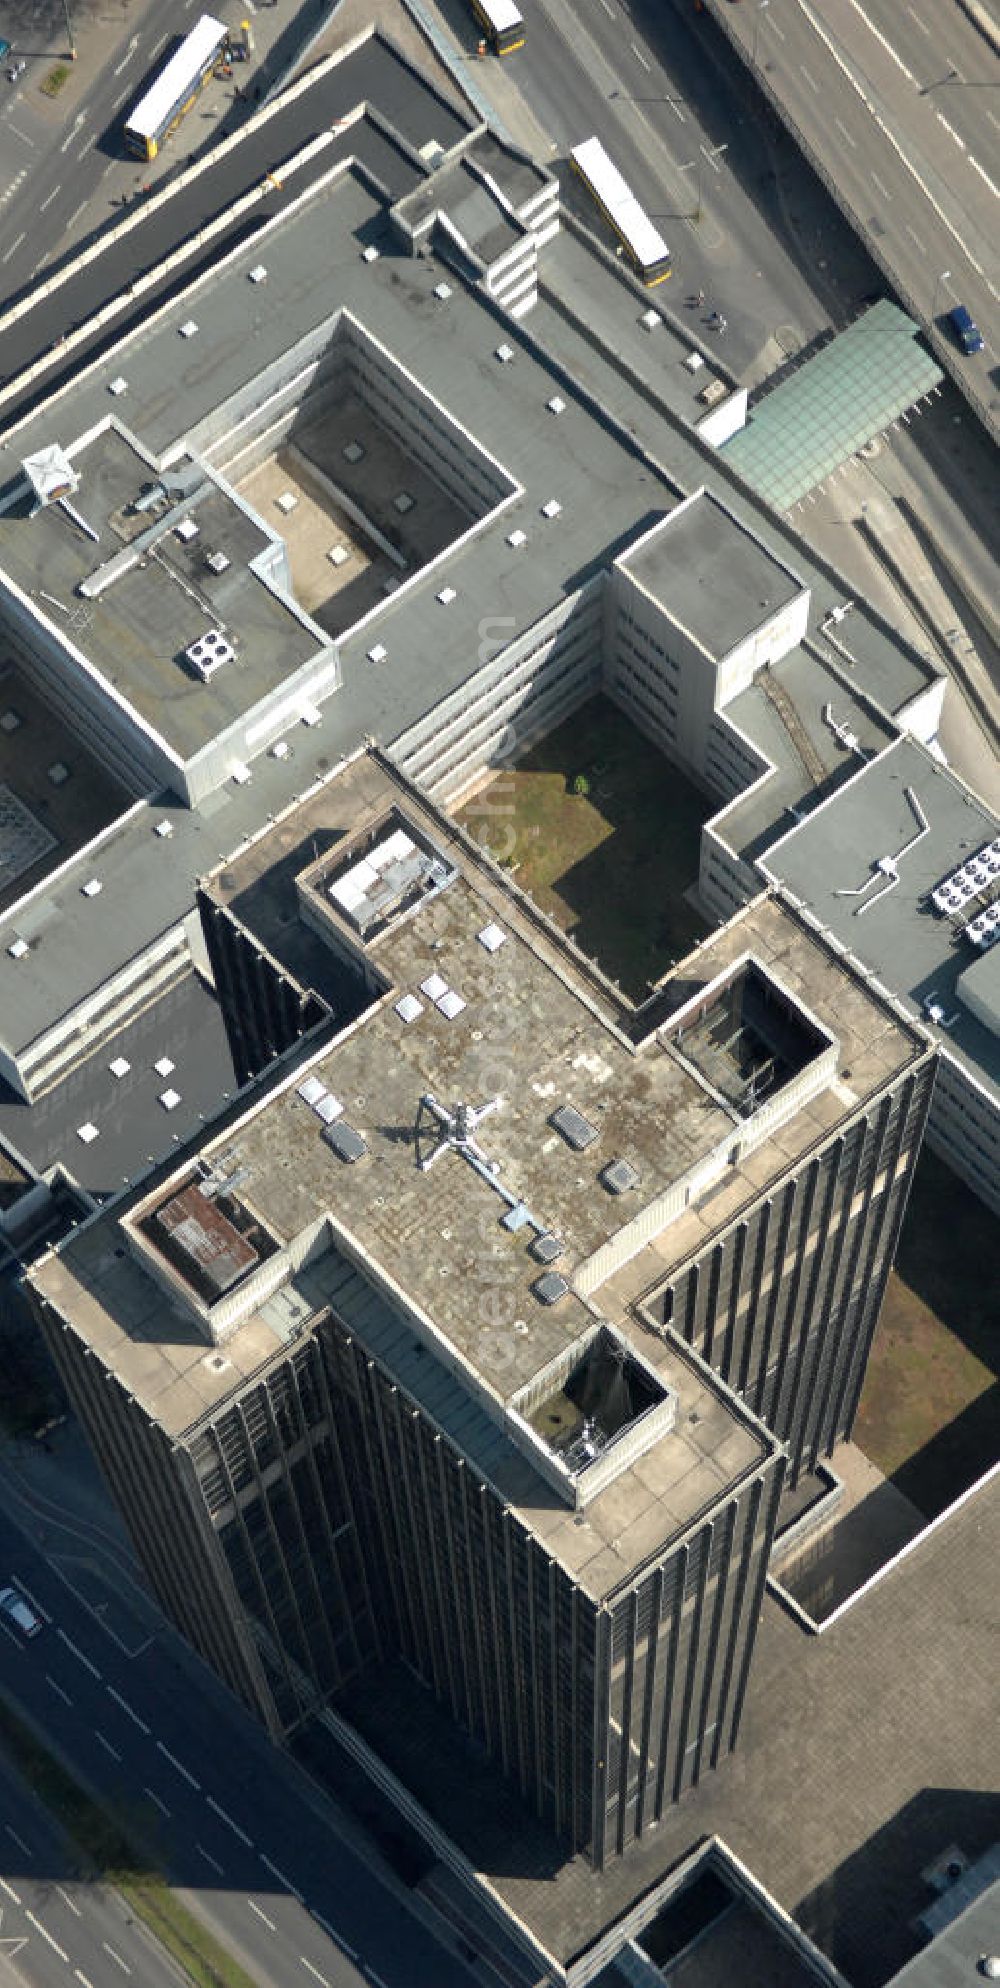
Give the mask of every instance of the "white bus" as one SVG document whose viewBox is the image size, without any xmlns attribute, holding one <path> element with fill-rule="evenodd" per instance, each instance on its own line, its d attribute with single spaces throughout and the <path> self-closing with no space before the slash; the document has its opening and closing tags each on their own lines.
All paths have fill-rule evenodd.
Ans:
<svg viewBox="0 0 1000 1988">
<path fill-rule="evenodd" d="M 618 236 L 624 250 L 648 287 L 658 284 L 671 274 L 671 258 L 667 245 L 596 136 L 571 149 L 570 157 L 573 167 L 580 174 L 605 218 Z"/>
<path fill-rule="evenodd" d="M 471 0 L 472 10 L 478 23 L 496 55 L 505 55 L 523 46 L 526 38 L 525 22 L 515 0 Z"/>
<path fill-rule="evenodd" d="M 226 53 L 229 39 L 228 32 L 221 22 L 206 14 L 202 16 L 186 36 L 157 79 L 145 92 L 132 111 L 124 126 L 124 146 L 131 155 L 150 160 L 155 157 L 162 142 L 192 105 L 204 83 Z"/>
</svg>

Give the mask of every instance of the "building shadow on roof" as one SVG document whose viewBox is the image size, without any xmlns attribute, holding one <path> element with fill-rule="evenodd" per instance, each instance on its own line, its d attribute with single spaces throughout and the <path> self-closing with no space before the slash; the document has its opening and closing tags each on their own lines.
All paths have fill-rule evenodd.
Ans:
<svg viewBox="0 0 1000 1988">
<path fill-rule="evenodd" d="M 1000 1794 L 948 1787 L 926 1787 L 794 1907 L 794 1917 L 856 1988 L 877 1988 L 925 1944 L 913 1923 L 938 1894 L 923 1875 L 954 1850 L 973 1863 L 1000 1838 Z M 822 1802 L 823 1789 L 816 1789 L 816 1800 Z"/>
</svg>

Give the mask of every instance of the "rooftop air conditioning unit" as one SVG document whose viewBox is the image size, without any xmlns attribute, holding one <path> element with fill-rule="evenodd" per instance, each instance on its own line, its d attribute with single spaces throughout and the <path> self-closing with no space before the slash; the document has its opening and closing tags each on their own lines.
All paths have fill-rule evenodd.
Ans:
<svg viewBox="0 0 1000 1988">
<path fill-rule="evenodd" d="M 195 673 L 206 684 L 222 666 L 233 659 L 234 649 L 219 628 L 209 630 L 186 649 L 185 656 Z"/>
</svg>

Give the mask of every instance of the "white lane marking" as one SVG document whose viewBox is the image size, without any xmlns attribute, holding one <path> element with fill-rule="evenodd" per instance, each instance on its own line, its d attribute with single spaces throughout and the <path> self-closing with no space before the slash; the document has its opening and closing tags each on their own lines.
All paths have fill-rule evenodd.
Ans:
<svg viewBox="0 0 1000 1988">
<path fill-rule="evenodd" d="M 25 232 L 23 231 L 2 257 L 4 263 L 12 257 L 16 252 L 21 243 L 25 240 Z"/>
<path fill-rule="evenodd" d="M 776 35 L 779 40 L 784 41 L 786 38 L 784 31 L 779 24 L 776 17 L 772 17 L 769 24 L 771 32 Z"/>
<path fill-rule="evenodd" d="M 17 136 L 32 149 L 35 149 L 35 141 L 17 127 L 13 120 L 8 120 L 7 128 Z M 46 1618 L 51 1620 L 51 1617 Z"/>
<path fill-rule="evenodd" d="M 94 1988 L 88 1977 L 86 1977 L 79 1968 L 75 1968 L 74 1973 L 76 1978 L 81 1985 L 81 1988 Z"/>
<path fill-rule="evenodd" d="M 131 1975 L 131 1969 L 111 1945 L 107 1942 L 103 1940 L 102 1945 L 111 1958 L 116 1961 L 119 1966 L 127 1975 Z"/>
<path fill-rule="evenodd" d="M 302 1894 L 298 1889 L 272 1861 L 265 1853 L 259 1853 L 261 1861 L 265 1866 L 280 1883 L 302 1903 Z"/>
<path fill-rule="evenodd" d="M 856 141 L 848 129 L 839 117 L 835 117 L 834 122 L 842 136 L 852 149 L 856 149 Z"/>
<path fill-rule="evenodd" d="M 26 1583 L 22 1580 L 17 1580 L 16 1585 L 29 1601 L 44 1621 L 51 1624 L 53 1618 L 51 1613 L 41 1605 Z"/>
<path fill-rule="evenodd" d="M 886 201 L 890 200 L 891 196 L 877 174 L 873 171 L 871 175 L 873 183 L 880 194 Z"/>
<path fill-rule="evenodd" d="M 31 1923 L 53 1949 L 66 1964 L 70 1964 L 69 1956 L 61 1947 L 30 1910 L 25 1910 L 25 1919 Z"/>
<path fill-rule="evenodd" d="M 69 133 L 59 148 L 61 153 L 65 153 L 73 143 L 81 126 L 86 120 L 86 112 L 79 112 Z"/>
<path fill-rule="evenodd" d="M 72 1706 L 73 1700 L 57 1680 L 54 1679 L 49 1673 L 45 1673 L 46 1681 L 50 1687 L 67 1705 Z"/>
<path fill-rule="evenodd" d="M 148 1787 L 144 1787 L 144 1792 L 149 1798 L 165 1816 L 170 1817 L 171 1811 L 154 1790 Z"/>
<path fill-rule="evenodd" d="M 6 1831 L 16 1843 L 24 1855 L 29 1857 L 33 1857 L 33 1853 L 28 1846 L 10 1824 L 5 1823 L 4 1827 Z"/>
<path fill-rule="evenodd" d="M 101 1672 L 67 1635 L 61 1627 L 57 1629 L 57 1633 L 66 1646 L 95 1678 L 101 1678 Z"/>
<path fill-rule="evenodd" d="M 367 1963 L 364 1967 L 364 1972 L 367 1978 L 374 1986 L 374 1988 L 387 1988 L 387 1985 L 382 1977 L 372 1968 Z"/>
<path fill-rule="evenodd" d="M 715 171 L 717 175 L 721 175 L 722 169 L 715 155 L 711 152 L 703 145 L 699 145 L 699 149 L 708 165 Z"/>
<path fill-rule="evenodd" d="M 61 186 L 57 184 L 52 191 L 40 205 L 39 212 L 44 212 L 47 208 L 58 195 L 61 190 Z"/>
<path fill-rule="evenodd" d="M 801 74 L 808 85 L 814 93 L 819 94 L 818 86 L 808 70 L 803 65 L 799 65 Z"/>
<path fill-rule="evenodd" d="M 63 1887 L 56 1885 L 56 1889 L 62 1899 L 67 1906 L 77 1917 L 83 1917 L 82 1911 L 72 1898 Z"/>
<path fill-rule="evenodd" d="M 680 122 L 686 123 L 687 119 L 681 106 L 672 98 L 667 98 L 668 105 Z"/>
<path fill-rule="evenodd" d="M 309 1908 L 312 1917 L 350 1960 L 356 1962 L 358 1958 L 358 1953 L 315 1908 Z"/>
<path fill-rule="evenodd" d="M 128 96 L 132 93 L 128 87 L 119 93 L 113 100 L 111 107 L 112 111 L 116 111 L 124 102 Z"/>
<path fill-rule="evenodd" d="M 0 1886 L 6 1895 L 12 1899 L 14 1903 L 20 1906 L 22 1901 L 14 1888 L 4 1879 L 0 1877 Z"/>
<path fill-rule="evenodd" d="M 131 60 L 138 46 L 138 36 L 134 36 L 130 42 L 127 50 L 124 56 L 112 73 L 116 76 L 120 75 Z"/>
<path fill-rule="evenodd" d="M 195 1848 L 209 1864 L 221 1875 L 223 1874 L 223 1866 L 200 1843 L 196 1843 Z"/>
<path fill-rule="evenodd" d="M 600 0 L 610 18 L 615 18 L 614 8 L 609 4 L 609 0 Z"/>
<path fill-rule="evenodd" d="M 122 1758 L 121 1754 L 103 1734 L 99 1730 L 95 1728 L 95 1737 L 102 1746 L 117 1762 L 121 1762 Z"/>
<path fill-rule="evenodd" d="M 92 141 L 88 139 L 77 155 L 78 160 L 85 158 L 92 148 Z"/>
<path fill-rule="evenodd" d="M 207 1804 L 217 1815 L 247 1847 L 254 1847 L 252 1839 L 247 1834 L 233 1819 L 212 1796 L 208 1794 L 206 1798 Z"/>
<path fill-rule="evenodd" d="M 642 52 L 636 42 L 632 41 L 631 45 L 633 52 L 643 68 L 647 73 L 651 73 L 651 65 Z"/>
<path fill-rule="evenodd" d="M 322 1984 L 322 1988 L 330 1988 L 330 1985 L 326 1979 L 312 1963 L 305 1956 L 300 1956 L 301 1963 L 313 1976 L 316 1980 Z"/>
<path fill-rule="evenodd" d="M 147 60 L 151 63 L 158 53 L 166 44 L 168 38 L 167 34 L 163 34 L 149 52 Z"/>
<path fill-rule="evenodd" d="M 907 4 L 905 9 L 914 22 L 916 26 L 926 37 L 930 38 L 930 31 L 924 22 L 911 5 Z"/>
<path fill-rule="evenodd" d="M 256 1903 L 252 1898 L 247 1898 L 248 1905 L 273 1933 L 277 1930 L 276 1925 Z"/>
<path fill-rule="evenodd" d="M 905 230 L 910 236 L 921 255 L 925 254 L 924 246 L 919 236 L 910 224 L 904 224 Z"/>
<path fill-rule="evenodd" d="M 184 1765 L 169 1750 L 162 1741 L 157 1740 L 156 1745 L 163 1755 L 191 1786 L 200 1792 L 200 1784 Z"/>
<path fill-rule="evenodd" d="M 150 1736 L 151 1728 L 134 1710 L 129 1703 L 110 1683 L 107 1687 L 108 1692 L 111 1697 L 132 1721 L 145 1735 Z"/>
</svg>

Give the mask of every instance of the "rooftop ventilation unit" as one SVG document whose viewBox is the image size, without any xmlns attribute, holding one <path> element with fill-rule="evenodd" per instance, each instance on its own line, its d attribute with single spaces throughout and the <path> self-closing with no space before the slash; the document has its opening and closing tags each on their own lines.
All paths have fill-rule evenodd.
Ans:
<svg viewBox="0 0 1000 1988">
<path fill-rule="evenodd" d="M 565 410 L 566 404 L 560 395 L 553 395 L 546 403 L 547 410 L 554 415 L 561 415 Z"/>
<path fill-rule="evenodd" d="M 217 577 L 229 569 L 231 562 L 228 556 L 222 550 L 216 550 L 207 554 L 205 563 L 208 569 Z"/>
<path fill-rule="evenodd" d="M 188 319 L 179 326 L 179 335 L 187 339 L 192 337 L 198 333 L 198 323 L 192 319 Z"/>
<path fill-rule="evenodd" d="M 256 285 L 266 282 L 267 278 L 267 268 L 262 264 L 257 264 L 248 272 L 248 280 L 252 283 Z"/>
<path fill-rule="evenodd" d="M 506 541 L 509 546 L 515 549 L 519 549 L 525 545 L 527 541 L 527 535 L 522 529 L 518 528 L 508 534 Z"/>
<path fill-rule="evenodd" d="M 632 1163 L 623 1158 L 618 1158 L 606 1165 L 602 1170 L 599 1176 L 601 1183 L 609 1193 L 616 1196 L 624 1193 L 638 1185 L 640 1178 L 639 1172 Z"/>
<path fill-rule="evenodd" d="M 179 522 L 175 528 L 176 537 L 186 544 L 199 536 L 199 526 L 192 518 L 186 517 Z"/>
<path fill-rule="evenodd" d="M 664 321 L 661 315 L 654 309 L 650 308 L 641 315 L 640 322 L 647 332 L 651 332 L 661 326 Z"/>
<path fill-rule="evenodd" d="M 205 634 L 188 647 L 185 652 L 186 659 L 200 680 L 207 683 L 223 665 L 232 660 L 234 655 L 233 648 L 220 629 L 208 629 Z"/>
<path fill-rule="evenodd" d="M 504 342 L 495 349 L 495 357 L 502 364 L 507 364 L 511 362 L 514 356 L 514 349 Z"/>
<path fill-rule="evenodd" d="M 336 1123 L 324 1125 L 322 1139 L 345 1164 L 354 1164 L 367 1155 L 368 1149 L 366 1139 L 354 1128 L 342 1120 Z"/>
<path fill-rule="evenodd" d="M 549 1122 L 575 1152 L 583 1152 L 598 1139 L 598 1132 L 583 1116 L 576 1108 L 570 1105 L 563 1105 L 551 1114 Z"/>
<path fill-rule="evenodd" d="M 451 604 L 457 597 L 455 588 L 449 586 L 445 586 L 437 593 L 436 598 L 439 604 L 446 606 Z"/>
<path fill-rule="evenodd" d="M 367 657 L 370 662 L 375 663 L 381 663 L 386 659 L 388 652 L 384 644 L 380 643 L 375 643 L 367 652 Z"/>
<path fill-rule="evenodd" d="M 123 395 L 127 392 L 127 382 L 124 377 L 119 376 L 108 383 L 108 392 L 113 396 L 117 397 Z"/>
<path fill-rule="evenodd" d="M 97 879 L 91 879 L 81 887 L 81 893 L 89 898 L 95 897 L 101 893 L 103 887 L 101 881 Z"/>
<path fill-rule="evenodd" d="M 364 456 L 365 450 L 362 444 L 356 440 L 344 445 L 342 452 L 344 458 L 351 464 L 357 464 Z"/>
<path fill-rule="evenodd" d="M 478 941 L 486 951 L 492 954 L 499 950 L 502 945 L 506 943 L 506 935 L 502 928 L 492 921 L 477 934 Z"/>
<path fill-rule="evenodd" d="M 10 957 L 16 961 L 21 959 L 27 955 L 29 951 L 28 943 L 22 937 L 16 937 L 7 948 Z"/>
<path fill-rule="evenodd" d="M 64 500 L 75 493 L 79 486 L 80 478 L 63 450 L 56 444 L 44 448 L 23 460 L 22 468 L 34 491 L 35 501 L 31 515 L 36 515 L 39 510 L 55 502 Z"/>
<path fill-rule="evenodd" d="M 157 836 L 162 839 L 169 838 L 174 833 L 173 825 L 169 820 L 164 818 L 157 823 L 154 831 Z"/>
<path fill-rule="evenodd" d="M 368 244 L 362 252 L 362 259 L 366 264 L 370 264 L 379 259 L 379 251 L 377 247 L 372 244 Z"/>
<path fill-rule="evenodd" d="M 541 514 L 547 519 L 551 520 L 557 517 L 561 512 L 562 507 L 559 501 L 553 498 L 545 502 L 541 508 Z"/>
<path fill-rule="evenodd" d="M 550 1231 L 544 1231 L 535 1237 L 530 1246 L 530 1253 L 538 1261 L 544 1264 L 550 1264 L 558 1260 L 564 1253 L 564 1244 L 556 1234 Z"/>
<path fill-rule="evenodd" d="M 555 1271 L 547 1271 L 534 1281 L 532 1288 L 540 1303 L 547 1306 L 551 1306 L 559 1302 L 568 1292 L 569 1286 L 565 1278 Z"/>
<path fill-rule="evenodd" d="M 433 294 L 436 299 L 441 302 L 447 301 L 452 294 L 452 289 L 447 283 L 442 281 L 434 287 Z"/>
<path fill-rule="evenodd" d="M 729 390 L 725 382 L 717 378 L 713 378 L 700 391 L 698 397 L 700 403 L 706 407 L 710 408 L 726 398 Z"/>
<path fill-rule="evenodd" d="M 405 515 L 414 507 L 415 500 L 409 492 L 401 490 L 393 499 L 394 506 L 400 514 Z"/>
</svg>

